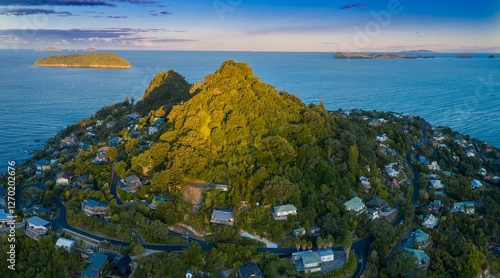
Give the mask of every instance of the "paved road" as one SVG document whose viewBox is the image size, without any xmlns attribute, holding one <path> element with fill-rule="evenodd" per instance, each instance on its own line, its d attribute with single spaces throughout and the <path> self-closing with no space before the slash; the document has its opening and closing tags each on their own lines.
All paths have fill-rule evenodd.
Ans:
<svg viewBox="0 0 500 278">
<path fill-rule="evenodd" d="M 45 182 L 55 178 L 57 174 L 57 170 L 55 170 L 45 179 L 47 180 L 37 183 L 29 184 L 18 187 L 15 192 L 16 208 L 16 210 L 22 210 L 24 207 L 24 203 L 21 197 L 22 197 L 22 191 L 29 188 L 36 188 L 41 190 L 45 190 Z"/>
<path fill-rule="evenodd" d="M 123 205 L 123 203 L 119 197 L 117 193 L 117 189 L 116 188 L 119 181 L 119 178 L 117 174 L 116 174 L 114 170 L 112 173 L 111 182 L 110 192 L 114 197 L 116 201 L 116 205 L 118 206 Z"/>
</svg>

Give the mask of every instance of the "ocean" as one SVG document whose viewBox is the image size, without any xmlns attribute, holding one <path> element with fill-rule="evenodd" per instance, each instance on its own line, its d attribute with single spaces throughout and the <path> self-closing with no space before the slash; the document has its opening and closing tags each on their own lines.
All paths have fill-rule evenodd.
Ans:
<svg viewBox="0 0 500 278">
<path fill-rule="evenodd" d="M 430 59 L 408 59 L 350 60 L 334 59 L 332 53 L 213 52 L 193 51 L 112 51 L 130 61 L 134 68 L 125 70 L 35 67 L 32 63 L 39 58 L 69 52 L 36 52 L 32 50 L 0 50 L 0 110 L 2 114 L 0 121 L 1 132 L 0 141 L 0 172 L 5 172 L 10 159 L 19 163 L 26 161 L 34 150 L 43 148 L 44 142 L 66 126 L 92 115 L 103 106 L 112 104 L 131 96 L 139 99 L 157 72 L 173 68 L 191 83 L 202 80 L 204 76 L 213 72 L 227 59 L 248 63 L 261 80 L 301 98 L 306 104 L 324 102 L 327 109 L 332 110 L 353 108 L 399 112 L 421 116 L 434 125 L 442 125 L 500 147 L 500 59 L 489 59 L 487 54 L 472 54 L 474 59 L 455 59 L 456 54 L 432 54 L 438 58 Z"/>
</svg>

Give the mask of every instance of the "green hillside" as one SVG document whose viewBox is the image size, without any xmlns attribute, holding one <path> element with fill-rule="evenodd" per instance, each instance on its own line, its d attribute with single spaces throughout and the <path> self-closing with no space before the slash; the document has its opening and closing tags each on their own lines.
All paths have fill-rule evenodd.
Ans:
<svg viewBox="0 0 500 278">
<path fill-rule="evenodd" d="M 117 55 L 113 53 L 92 53 L 90 54 L 80 54 L 60 55 L 56 55 L 43 58 L 37 60 L 34 64 L 38 66 L 68 67 L 85 67 L 108 68 L 131 68 L 130 63 L 126 59 L 122 58 Z"/>
</svg>

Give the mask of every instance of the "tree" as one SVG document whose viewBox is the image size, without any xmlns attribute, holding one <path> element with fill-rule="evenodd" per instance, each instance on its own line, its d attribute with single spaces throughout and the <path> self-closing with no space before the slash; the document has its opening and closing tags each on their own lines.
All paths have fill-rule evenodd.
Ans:
<svg viewBox="0 0 500 278">
<path fill-rule="evenodd" d="M 323 239 L 321 237 L 317 237 L 316 240 L 316 244 L 319 249 L 323 249 L 324 243 Z"/>
<path fill-rule="evenodd" d="M 294 243 L 297 250 L 297 252 L 298 252 L 301 246 L 301 241 L 299 237 L 295 237 L 294 239 Z"/>
<path fill-rule="evenodd" d="M 187 265 L 191 267 L 196 270 L 197 270 L 201 267 L 203 262 L 202 249 L 201 245 L 198 242 L 194 241 L 189 244 L 189 246 L 184 252 L 186 265 Z"/>
<path fill-rule="evenodd" d="M 392 277 L 405 277 L 409 274 L 419 270 L 419 268 L 415 258 L 408 252 L 403 250 L 397 250 L 390 259 L 388 265 L 388 274 Z"/>
<path fill-rule="evenodd" d="M 114 163 L 116 162 L 118 154 L 118 150 L 114 147 L 110 147 L 106 152 L 106 155 L 109 160 L 110 161 Z"/>
<path fill-rule="evenodd" d="M 134 255 L 139 257 L 140 256 L 145 252 L 145 248 L 140 243 L 138 244 L 134 247 L 133 252 Z"/>
<path fill-rule="evenodd" d="M 302 239 L 301 244 L 301 249 L 304 250 L 307 248 L 307 240 L 306 239 Z"/>
<path fill-rule="evenodd" d="M 314 244 L 310 241 L 308 241 L 307 244 L 307 249 L 310 250 L 312 249 L 313 245 Z"/>
</svg>

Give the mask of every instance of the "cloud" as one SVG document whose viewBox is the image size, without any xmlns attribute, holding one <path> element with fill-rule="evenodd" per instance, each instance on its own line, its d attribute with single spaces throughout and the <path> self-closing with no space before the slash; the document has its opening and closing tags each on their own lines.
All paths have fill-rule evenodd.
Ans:
<svg viewBox="0 0 500 278">
<path fill-rule="evenodd" d="M 149 13 L 149 15 L 154 16 L 162 16 L 171 15 L 172 13 L 168 11 L 166 11 L 158 12 L 154 10 L 150 10 Z"/>
<path fill-rule="evenodd" d="M 70 29 L 66 30 L 50 29 L 35 29 L 31 30 L 19 29 L 12 29 L 0 30 L 0 43 L 7 44 L 12 44 L 39 47 L 42 45 L 49 46 L 55 44 L 66 44 L 73 47 L 84 46 L 97 46 L 101 47 L 126 46 L 137 47 L 141 46 L 148 47 L 160 47 L 175 43 L 181 43 L 195 41 L 187 38 L 175 38 L 168 34 L 183 32 L 183 30 L 155 29 L 121 28 L 104 28 L 102 29 Z"/>
<path fill-rule="evenodd" d="M 368 6 L 367 5 L 366 3 L 352 3 L 350 4 L 345 4 L 340 7 L 340 9 L 350 9 L 355 8 Z"/>
<path fill-rule="evenodd" d="M 146 6 L 150 6 L 165 7 L 164 5 L 157 2 L 158 1 L 146 0 L 111 0 L 112 2 L 121 3 L 127 3 L 137 5 Z"/>
<path fill-rule="evenodd" d="M 121 19 L 128 18 L 127 16 L 91 16 L 94 18 L 104 18 L 117 19 Z"/>
<path fill-rule="evenodd" d="M 40 14 L 50 15 L 67 16 L 72 16 L 73 14 L 69 12 L 59 12 L 51 9 L 29 8 L 14 8 L 12 9 L 0 9 L 0 15 L 5 15 L 10 16 L 8 15 L 19 16 L 29 15 Z"/>
<path fill-rule="evenodd" d="M 20 6 L 106 6 L 115 7 L 115 5 L 111 3 L 101 0 L 2 0 L 0 3 L 3 6 L 13 6 L 11 5 Z"/>
</svg>

